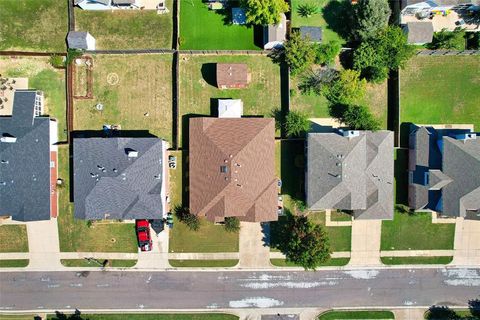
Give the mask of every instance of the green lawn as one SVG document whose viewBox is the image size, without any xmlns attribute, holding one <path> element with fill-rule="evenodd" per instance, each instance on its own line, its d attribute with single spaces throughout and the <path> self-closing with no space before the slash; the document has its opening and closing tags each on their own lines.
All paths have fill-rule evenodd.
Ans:
<svg viewBox="0 0 480 320">
<path fill-rule="evenodd" d="M 101 267 L 100 265 L 94 262 L 91 262 L 85 259 L 61 259 L 61 262 L 63 266 L 70 267 Z M 119 260 L 109 260 L 107 265 L 105 266 L 108 267 L 122 267 L 127 268 L 136 266 L 137 260 L 123 260 L 117 259 Z M 99 262 L 102 263 L 104 259 L 95 259 Z"/>
<path fill-rule="evenodd" d="M 382 227 L 381 250 L 446 250 L 453 249 L 455 228 L 455 224 L 431 224 L 431 213 L 417 213 L 409 215 L 408 213 L 401 213 L 396 210 L 394 214 L 394 219 L 390 221 L 386 220 L 382 221 Z"/>
<path fill-rule="evenodd" d="M 2 0 L 0 3 L 0 50 L 28 50 L 35 51 L 64 52 L 66 49 L 65 39 L 68 31 L 67 10 L 67 0 Z"/>
<path fill-rule="evenodd" d="M 115 49 L 168 49 L 172 48 L 172 35 L 173 25 L 172 10 L 172 0 L 167 0 L 166 4 L 171 13 L 158 15 L 155 10 L 124 10 L 102 11 L 89 11 L 75 8 L 75 16 L 76 30 L 89 31 L 96 40 L 96 49 L 100 50 Z"/>
<path fill-rule="evenodd" d="M 24 267 L 28 266 L 29 262 L 29 260 L 27 259 L 11 259 L 9 260 L 0 260 L 0 268 L 13 268 Z M 0 319 L 2 319 L 1 316 Z"/>
<path fill-rule="evenodd" d="M 218 260 L 174 260 L 170 259 L 169 264 L 173 267 L 233 267 L 238 264 L 239 260 L 232 259 Z"/>
<path fill-rule="evenodd" d="M 69 151 L 67 146 L 59 146 L 59 178 L 63 179 L 64 183 L 59 190 L 59 210 L 58 223 L 60 246 L 61 252 L 137 252 L 137 243 L 134 224 L 113 222 L 109 223 L 94 223 L 89 227 L 86 220 L 78 220 L 74 218 L 74 205 L 69 201 L 70 196 L 69 157 Z"/>
<path fill-rule="evenodd" d="M 281 102 L 280 68 L 278 64 L 274 64 L 271 59 L 263 55 L 245 56 L 227 56 L 215 55 L 203 56 L 181 55 L 180 64 L 179 132 L 179 141 L 185 149 L 188 144 L 188 119 L 194 116 L 210 116 L 218 98 L 242 99 L 244 106 L 244 115 L 254 115 L 272 117 L 272 110 L 280 108 Z M 216 63 L 247 63 L 252 80 L 246 89 L 235 89 L 221 90 L 216 87 Z"/>
<path fill-rule="evenodd" d="M 83 314 L 83 316 L 89 320 L 235 320 L 240 319 L 236 316 L 227 314 L 213 313 L 207 314 L 209 313 L 187 314 L 189 313 L 181 314 L 152 314 L 124 313 L 122 314 Z M 52 315 L 48 315 L 47 319 L 52 320 L 60 320 L 65 318 L 61 318 L 63 317 Z"/>
<path fill-rule="evenodd" d="M 159 137 L 171 141 L 172 131 L 172 54 L 141 54 L 137 55 L 93 55 L 93 99 L 75 100 L 74 105 L 74 130 L 101 130 L 104 124 L 120 124 L 123 130 L 146 130 Z M 104 105 L 103 111 L 98 111 L 95 107 L 98 102 Z"/>
<path fill-rule="evenodd" d="M 346 31 L 345 28 L 345 20 L 341 18 L 348 12 L 348 1 L 341 0 L 337 1 L 323 0 L 318 0 L 314 1 L 308 0 L 291 0 L 292 6 L 292 27 L 296 28 L 303 26 L 317 26 L 322 27 L 323 37 L 323 41 L 337 41 L 343 44 L 347 41 L 340 35 L 345 36 Z M 298 6 L 306 3 L 315 3 L 319 9 L 318 13 L 310 17 L 301 17 L 298 12 Z"/>
<path fill-rule="evenodd" d="M 415 264 L 449 264 L 453 260 L 453 256 L 446 256 L 442 257 L 381 257 L 382 264 L 391 265 Z"/>
<path fill-rule="evenodd" d="M 37 320 L 36 315 L 3 315 L 3 313 L 0 317 L 1 320 Z"/>
<path fill-rule="evenodd" d="M 329 237 L 332 252 L 345 251 L 351 251 L 351 226 L 343 226 L 341 227 L 324 227 Z M 308 216 L 311 220 L 313 222 L 318 224 L 325 225 L 325 212 L 310 212 Z"/>
<path fill-rule="evenodd" d="M 28 252 L 28 238 L 27 234 L 26 225 L 0 225 L 0 252 Z"/>
<path fill-rule="evenodd" d="M 235 25 L 231 24 L 230 13 L 225 10 L 221 10 L 213 11 L 208 9 L 207 5 L 200 0 L 182 0 L 180 3 L 180 48 L 182 49 L 239 50 L 256 50 L 261 49 L 255 45 L 254 34 L 254 27 L 243 25 Z"/>
<path fill-rule="evenodd" d="M 470 56 L 416 56 L 409 61 L 405 69 L 400 72 L 401 84 L 401 121 L 422 124 L 474 124 L 476 129 L 480 128 L 479 96 L 480 70 L 480 55 Z"/>
<path fill-rule="evenodd" d="M 331 258 L 331 259 L 324 263 L 316 267 L 322 267 L 339 266 L 343 266 L 347 265 L 350 260 L 350 258 Z M 270 261 L 274 266 L 283 267 L 301 267 L 299 266 L 294 263 L 287 261 L 284 259 L 270 259 Z"/>
<path fill-rule="evenodd" d="M 58 124 L 58 137 L 59 141 L 66 141 L 67 137 L 66 118 L 66 104 L 65 73 L 65 69 L 55 69 L 48 63 L 49 57 L 16 57 L 14 60 L 12 57 L 4 56 L 0 58 L 0 74 L 10 77 L 26 77 L 29 81 L 29 88 L 43 91 L 45 99 L 45 113 L 56 119 Z"/>
<path fill-rule="evenodd" d="M 306 95 L 302 94 L 298 88 L 298 86 L 301 81 L 301 75 L 291 77 L 291 90 L 295 91 L 291 97 L 291 109 L 303 111 L 311 118 L 330 118 L 328 109 L 329 103 L 327 99 L 322 95 L 313 95 L 315 94 Z M 372 113 L 380 122 L 382 128 L 387 129 L 387 82 L 379 84 L 367 84 L 366 94 L 362 99 L 358 99 L 355 103 L 359 105 L 363 105 L 369 108 Z"/>
<path fill-rule="evenodd" d="M 200 219 L 201 223 L 200 229 L 197 231 L 192 231 L 183 223 L 174 218 L 174 225 L 170 232 L 169 247 L 169 252 L 237 252 L 239 249 L 239 234 L 227 232 L 222 225 L 216 225 L 205 219 Z"/>
<path fill-rule="evenodd" d="M 318 320 L 341 320 L 346 319 L 344 320 L 357 319 L 367 320 L 374 319 L 395 319 L 394 314 L 390 311 L 329 311 L 318 316 Z"/>
</svg>

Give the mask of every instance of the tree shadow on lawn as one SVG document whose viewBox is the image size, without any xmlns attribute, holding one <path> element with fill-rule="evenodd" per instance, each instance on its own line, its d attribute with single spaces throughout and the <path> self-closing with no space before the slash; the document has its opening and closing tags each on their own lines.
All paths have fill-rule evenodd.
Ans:
<svg viewBox="0 0 480 320">
<path fill-rule="evenodd" d="M 340 36 L 347 41 L 350 37 L 349 31 L 351 30 L 352 22 L 353 7 L 349 1 L 330 1 L 322 10 L 323 16 L 329 28 L 340 35 Z"/>
<path fill-rule="evenodd" d="M 201 73 L 203 78 L 207 83 L 208 84 L 214 87 L 217 87 L 216 71 L 216 67 L 217 63 L 203 63 L 201 69 Z"/>
</svg>

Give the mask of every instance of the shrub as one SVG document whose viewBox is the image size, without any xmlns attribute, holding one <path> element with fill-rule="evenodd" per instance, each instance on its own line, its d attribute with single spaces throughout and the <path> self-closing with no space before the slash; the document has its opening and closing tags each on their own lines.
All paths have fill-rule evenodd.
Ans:
<svg viewBox="0 0 480 320">
<path fill-rule="evenodd" d="M 285 125 L 286 133 L 288 137 L 299 137 L 303 135 L 310 130 L 311 125 L 307 115 L 305 113 L 298 111 L 290 111 L 287 115 L 285 121 Z"/>
<path fill-rule="evenodd" d="M 307 95 L 315 94 L 316 95 L 320 95 L 322 91 L 323 86 L 329 85 L 338 78 L 339 72 L 332 68 L 325 68 L 312 71 L 308 72 L 302 75 L 300 83 L 299 88 L 302 94 Z"/>
<path fill-rule="evenodd" d="M 66 60 L 65 61 L 65 65 L 69 65 L 70 64 L 76 59 L 82 56 L 84 52 L 82 50 L 72 49 L 68 49 L 67 54 Z"/>
<path fill-rule="evenodd" d="M 351 129 L 356 130 L 368 130 L 375 131 L 380 129 L 380 124 L 365 106 L 350 105 L 340 104 L 334 104 L 329 107 L 329 112 L 332 117 L 337 119 L 342 122 Z"/>
<path fill-rule="evenodd" d="M 433 49 L 446 49 L 461 50 L 465 50 L 466 44 L 466 32 L 463 30 L 458 28 L 453 31 L 449 31 L 445 29 L 439 32 L 435 32 L 433 38 L 432 43 L 428 44 L 428 48 Z"/>
<path fill-rule="evenodd" d="M 311 17 L 313 15 L 318 13 L 319 12 L 319 8 L 313 3 L 303 3 L 305 4 L 300 4 L 297 9 L 298 14 L 302 17 L 307 18 Z"/>
<path fill-rule="evenodd" d="M 224 226 L 226 231 L 229 232 L 238 232 L 240 229 L 240 220 L 236 217 L 226 217 Z"/>
<path fill-rule="evenodd" d="M 334 41 L 330 41 L 330 42 L 323 44 L 316 45 L 316 52 L 315 63 L 324 65 L 325 64 L 329 64 L 333 62 L 336 56 L 340 53 L 341 47 L 341 46 L 338 42 Z"/>
<path fill-rule="evenodd" d="M 49 59 L 49 63 L 54 67 L 57 68 L 61 68 L 65 67 L 65 63 L 62 56 L 57 55 L 53 54 L 55 55 L 51 55 Z"/>
<path fill-rule="evenodd" d="M 366 82 L 364 79 L 360 79 L 360 74 L 358 71 L 346 69 L 341 71 L 336 78 L 327 85 L 323 87 L 321 91 L 324 95 L 331 103 L 336 104 L 350 104 L 361 98 L 365 95 L 366 86 Z"/>
<path fill-rule="evenodd" d="M 196 231 L 200 229 L 200 221 L 197 215 L 191 213 L 189 209 L 190 208 L 178 206 L 174 208 L 174 212 L 177 218 L 188 227 L 191 231 Z"/>
</svg>

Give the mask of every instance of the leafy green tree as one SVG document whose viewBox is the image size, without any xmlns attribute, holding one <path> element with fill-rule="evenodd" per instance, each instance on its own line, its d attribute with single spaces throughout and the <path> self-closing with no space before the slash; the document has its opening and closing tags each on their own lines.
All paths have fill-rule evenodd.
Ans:
<svg viewBox="0 0 480 320">
<path fill-rule="evenodd" d="M 449 31 L 445 29 L 439 32 L 435 32 L 433 38 L 432 42 L 427 46 L 431 49 L 446 49 L 461 50 L 465 50 L 466 44 L 466 32 L 462 29 L 457 28 L 457 29 L 453 31 Z"/>
<path fill-rule="evenodd" d="M 194 231 L 198 231 L 200 228 L 200 221 L 197 215 L 191 213 L 188 207 L 176 206 L 173 211 L 178 219 L 180 221 L 186 225 L 190 230 Z"/>
<path fill-rule="evenodd" d="M 247 22 L 256 25 L 267 25 L 278 24 L 280 21 L 280 15 L 288 11 L 289 7 L 285 0 L 241 0 L 240 4 L 245 10 Z"/>
<path fill-rule="evenodd" d="M 339 72 L 332 68 L 324 68 L 320 69 L 314 70 L 302 74 L 300 83 L 299 88 L 302 94 L 307 95 L 315 94 L 316 95 L 320 95 L 323 87 L 329 85 L 338 78 Z"/>
<path fill-rule="evenodd" d="M 354 12 L 353 19 L 354 23 L 352 31 L 352 35 L 353 39 L 362 41 L 373 37 L 381 30 L 387 26 L 391 11 L 387 0 L 359 0 L 357 4 L 354 7 Z"/>
<path fill-rule="evenodd" d="M 311 223 L 306 216 L 300 216 L 288 215 L 288 221 L 285 232 L 286 236 L 285 242 L 282 248 L 287 260 L 303 267 L 306 269 L 315 269 L 316 267 L 330 258 L 330 246 L 328 237 L 321 225 Z"/>
<path fill-rule="evenodd" d="M 389 69 L 394 69 L 403 68 L 408 60 L 414 55 L 415 48 L 407 43 L 407 38 L 402 29 L 396 26 L 389 26 L 377 34 L 377 36 L 364 41 L 355 51 L 353 57 L 353 65 L 354 69 L 361 71 L 361 75 L 368 80 L 374 82 L 379 83 L 383 81 L 387 78 Z"/>
<path fill-rule="evenodd" d="M 366 85 L 366 81 L 360 78 L 360 73 L 357 71 L 349 69 L 346 69 L 339 72 L 338 77 L 329 84 L 323 87 L 322 92 L 329 101 L 334 104 L 350 104 L 361 98 L 365 95 Z"/>
<path fill-rule="evenodd" d="M 346 109 L 341 120 L 344 123 L 350 128 L 356 130 L 368 130 L 375 131 L 380 129 L 379 122 L 375 118 L 370 112 L 369 109 L 364 106 L 349 105 Z"/>
<path fill-rule="evenodd" d="M 318 6 L 313 3 L 303 3 L 298 6 L 297 11 L 300 16 L 306 18 L 308 18 L 315 14 L 317 14 L 319 10 Z"/>
<path fill-rule="evenodd" d="M 285 125 L 286 133 L 288 137 L 299 137 L 303 135 L 310 130 L 311 124 L 306 114 L 302 112 L 298 111 L 290 111 L 287 115 L 285 119 Z"/>
<path fill-rule="evenodd" d="M 236 232 L 240 231 L 240 220 L 236 217 L 226 217 L 224 222 L 225 222 L 224 226 L 226 231 L 229 232 Z"/>
<path fill-rule="evenodd" d="M 337 55 L 340 53 L 341 47 L 340 43 L 339 43 L 335 41 L 330 41 L 330 42 L 322 44 L 316 45 L 316 52 L 315 63 L 323 65 L 332 63 Z"/>
<path fill-rule="evenodd" d="M 309 42 L 308 38 L 305 38 L 300 35 L 299 32 L 293 32 L 291 35 L 289 40 L 285 43 L 284 48 L 284 58 L 286 62 L 290 68 L 290 72 L 294 75 L 306 69 L 312 65 L 315 59 L 315 49 L 313 45 Z"/>
</svg>

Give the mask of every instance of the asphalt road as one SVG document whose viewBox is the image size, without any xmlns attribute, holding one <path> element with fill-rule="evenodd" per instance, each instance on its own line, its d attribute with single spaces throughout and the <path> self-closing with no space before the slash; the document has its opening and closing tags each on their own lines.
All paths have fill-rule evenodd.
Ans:
<svg viewBox="0 0 480 320">
<path fill-rule="evenodd" d="M 63 309 L 77 308 L 81 310 L 106 308 L 119 309 L 177 309 L 269 307 L 287 308 L 298 307 L 344 307 L 367 306 L 427 306 L 444 303 L 451 305 L 466 305 L 468 300 L 479 298 L 480 292 L 480 269 L 394 269 L 342 271 L 290 272 L 89 272 L 36 272 L 0 273 L 0 310 Z"/>
</svg>

